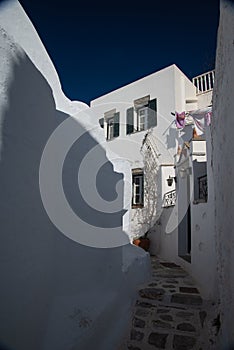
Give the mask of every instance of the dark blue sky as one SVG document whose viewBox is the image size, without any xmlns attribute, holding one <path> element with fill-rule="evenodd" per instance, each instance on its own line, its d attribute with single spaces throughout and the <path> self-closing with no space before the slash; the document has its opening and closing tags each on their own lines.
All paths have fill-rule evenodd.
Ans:
<svg viewBox="0 0 234 350">
<path fill-rule="evenodd" d="M 114 2 L 108 1 L 68 0 L 64 1 L 56 0 L 20 0 L 22 5 L 34 24 L 59 74 L 64 92 L 71 100 L 80 100 L 88 103 L 93 99 L 174 63 L 190 78 L 213 68 L 215 60 L 216 37 L 217 33 L 219 12 L 219 0 L 182 0 L 178 1 L 172 0 L 156 1 L 152 2 L 120 0 Z"/>
</svg>

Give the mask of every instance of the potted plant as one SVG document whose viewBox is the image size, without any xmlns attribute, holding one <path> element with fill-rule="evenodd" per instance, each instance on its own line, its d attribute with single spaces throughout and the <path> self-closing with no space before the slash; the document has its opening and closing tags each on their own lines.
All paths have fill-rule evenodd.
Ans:
<svg viewBox="0 0 234 350">
<path fill-rule="evenodd" d="M 133 244 L 140 247 L 146 251 L 148 251 L 150 246 L 150 239 L 147 237 L 148 233 L 147 231 L 144 235 L 144 236 L 139 237 L 133 240 Z"/>
</svg>

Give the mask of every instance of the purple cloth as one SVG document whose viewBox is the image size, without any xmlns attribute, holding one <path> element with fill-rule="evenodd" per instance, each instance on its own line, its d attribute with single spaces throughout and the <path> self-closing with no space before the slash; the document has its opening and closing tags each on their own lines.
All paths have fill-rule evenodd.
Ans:
<svg viewBox="0 0 234 350">
<path fill-rule="evenodd" d="M 210 125 L 211 123 L 212 109 L 211 107 L 207 107 L 207 108 L 191 111 L 186 114 L 186 112 L 184 111 L 180 113 L 176 112 L 176 126 L 178 129 L 182 129 L 185 127 L 186 123 L 186 116 L 191 117 L 192 117 L 194 121 L 194 125 L 198 135 L 200 135 L 204 133 L 204 131 L 205 127 Z"/>
<path fill-rule="evenodd" d="M 179 130 L 180 129 L 184 128 L 185 124 L 185 116 L 186 116 L 185 112 L 180 113 L 176 112 L 176 126 Z"/>
</svg>

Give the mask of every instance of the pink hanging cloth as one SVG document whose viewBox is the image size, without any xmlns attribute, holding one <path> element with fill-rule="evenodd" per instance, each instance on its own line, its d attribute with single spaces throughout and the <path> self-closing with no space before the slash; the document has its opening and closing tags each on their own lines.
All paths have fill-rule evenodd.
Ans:
<svg viewBox="0 0 234 350">
<path fill-rule="evenodd" d="M 185 111 L 181 113 L 176 112 L 176 126 L 179 130 L 180 129 L 184 128 L 185 124 L 185 118 L 186 114 Z"/>
</svg>

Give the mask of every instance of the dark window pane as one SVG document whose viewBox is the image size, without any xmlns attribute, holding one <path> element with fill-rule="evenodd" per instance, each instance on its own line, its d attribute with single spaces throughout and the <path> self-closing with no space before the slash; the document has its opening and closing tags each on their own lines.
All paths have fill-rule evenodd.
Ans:
<svg viewBox="0 0 234 350">
<path fill-rule="evenodd" d="M 134 108 L 132 107 L 128 109 L 127 108 L 126 115 L 126 134 L 130 134 L 133 133 L 134 129 Z"/>
<path fill-rule="evenodd" d="M 119 136 L 119 114 L 120 116 L 119 112 L 118 112 L 114 114 L 114 135 L 112 136 L 117 137 Z"/>
<path fill-rule="evenodd" d="M 155 99 L 151 100 L 150 99 L 148 106 L 148 111 L 149 109 L 148 116 L 148 128 L 149 128 L 157 126 L 157 100 Z"/>
</svg>

